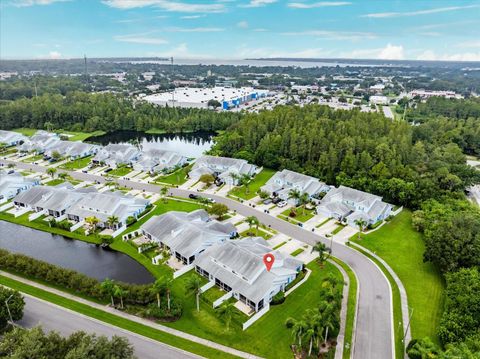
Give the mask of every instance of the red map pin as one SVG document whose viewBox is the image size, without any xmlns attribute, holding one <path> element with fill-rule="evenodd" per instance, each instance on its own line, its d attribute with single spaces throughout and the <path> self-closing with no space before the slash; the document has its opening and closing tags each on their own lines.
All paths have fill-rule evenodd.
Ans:
<svg viewBox="0 0 480 359">
<path fill-rule="evenodd" d="M 271 271 L 270 270 L 275 260 L 274 254 L 268 253 L 264 255 L 263 260 L 264 263 L 267 269 L 267 271 Z"/>
</svg>

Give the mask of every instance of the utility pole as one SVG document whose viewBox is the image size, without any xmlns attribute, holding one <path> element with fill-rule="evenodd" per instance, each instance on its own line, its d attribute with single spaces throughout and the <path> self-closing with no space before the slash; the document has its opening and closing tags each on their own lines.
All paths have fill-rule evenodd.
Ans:
<svg viewBox="0 0 480 359">
<path fill-rule="evenodd" d="M 11 323 L 13 327 L 14 325 L 13 319 L 9 308 L 8 301 L 9 303 L 9 301 L 13 296 L 13 294 L 9 296 L 9 299 L 8 297 L 6 301 L 5 299 L 5 303 L 7 310 L 10 320 L 10 324 Z"/>
</svg>

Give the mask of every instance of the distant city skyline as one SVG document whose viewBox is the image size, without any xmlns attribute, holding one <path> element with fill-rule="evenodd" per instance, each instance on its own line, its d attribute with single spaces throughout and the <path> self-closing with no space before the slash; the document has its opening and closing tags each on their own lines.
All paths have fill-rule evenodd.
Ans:
<svg viewBox="0 0 480 359">
<path fill-rule="evenodd" d="M 168 57 L 210 59 L 232 59 L 282 57 L 297 58 L 339 58 L 366 59 L 480 61 L 480 1 L 414 0 L 371 1 L 363 0 L 339 1 L 290 0 L 193 0 L 0 0 L 0 59 L 81 58 L 85 53 L 89 57 Z"/>
</svg>

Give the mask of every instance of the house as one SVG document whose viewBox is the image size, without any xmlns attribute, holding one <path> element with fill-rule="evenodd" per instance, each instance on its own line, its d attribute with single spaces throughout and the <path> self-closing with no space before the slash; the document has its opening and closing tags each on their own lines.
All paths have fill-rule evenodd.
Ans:
<svg viewBox="0 0 480 359">
<path fill-rule="evenodd" d="M 82 222 L 89 217 L 96 217 L 99 221 L 96 227 L 105 228 L 110 227 L 115 230 L 126 226 L 128 217 L 138 218 L 146 209 L 150 202 L 149 200 L 138 198 L 132 196 L 126 195 L 119 191 L 115 192 L 91 192 L 84 195 L 81 199 L 68 209 L 66 213 L 69 220 L 77 222 Z M 108 222 L 110 217 L 116 217 L 117 221 L 112 227 Z"/>
<path fill-rule="evenodd" d="M 131 165 L 138 160 L 140 156 L 140 152 L 137 147 L 129 144 L 109 144 L 99 150 L 93 158 L 92 162 L 96 164 L 103 164 L 107 165 L 112 168 L 116 168 L 121 165 Z"/>
<path fill-rule="evenodd" d="M 18 173 L 14 173 L 8 174 L 4 171 L 0 171 L 0 202 L 4 202 L 13 198 L 20 193 L 40 184 L 40 178 L 28 178 Z"/>
<path fill-rule="evenodd" d="M 227 292 L 231 292 L 233 297 L 247 305 L 255 311 L 259 311 L 272 300 L 273 296 L 281 291 L 285 291 L 286 286 L 294 280 L 303 266 L 302 262 L 288 255 L 283 254 L 270 248 L 263 238 L 256 237 L 218 243 L 206 249 L 194 262 L 196 271 Z M 274 254 L 275 260 L 271 269 L 268 272 L 262 258 L 268 253 Z"/>
<path fill-rule="evenodd" d="M 85 196 L 85 193 L 95 189 L 84 188 L 86 189 L 74 189 L 70 184 L 62 184 L 58 186 L 37 186 L 21 193 L 13 199 L 14 204 L 17 209 L 24 208 L 34 212 L 43 212 L 59 220 L 65 219 L 67 210 L 73 206 Z"/>
<path fill-rule="evenodd" d="M 157 173 L 171 171 L 184 165 L 187 163 L 187 157 L 183 156 L 178 153 L 171 151 L 156 149 L 150 149 L 152 150 L 143 151 L 140 156 L 137 162 L 133 163 L 133 168 L 137 171 L 141 171 L 153 173 Z"/>
<path fill-rule="evenodd" d="M 92 144 L 80 142 L 81 141 L 66 141 L 60 140 L 54 144 L 44 151 L 44 154 L 49 157 L 53 157 L 53 154 L 56 152 L 60 154 L 60 156 L 72 160 L 83 158 L 94 155 L 100 148 L 100 146 Z"/>
<path fill-rule="evenodd" d="M 198 181 L 203 174 L 211 174 L 220 182 L 233 185 L 238 184 L 238 179 L 232 177 L 232 173 L 238 176 L 245 175 L 252 176 L 257 172 L 257 167 L 245 161 L 247 160 L 212 156 L 205 155 L 197 159 L 190 172 L 188 177 Z"/>
<path fill-rule="evenodd" d="M 307 193 L 311 199 L 317 197 L 320 193 L 329 191 L 330 187 L 316 178 L 285 169 L 276 173 L 267 181 L 265 185 L 261 187 L 261 190 L 267 192 L 270 196 L 278 197 L 294 205 L 298 204 L 295 199 L 289 197 L 290 190 L 297 190 L 301 193 Z"/>
<path fill-rule="evenodd" d="M 223 242 L 236 235 L 236 229 L 232 224 L 219 222 L 215 220 L 211 220 L 205 210 L 201 209 L 189 213 L 172 211 L 159 216 L 153 217 L 146 222 L 141 228 L 144 236 L 150 240 L 159 243 L 161 247 L 165 248 L 180 261 L 187 265 L 191 264 L 198 255 L 214 244 Z"/>
<path fill-rule="evenodd" d="M 0 130 L 0 144 L 2 144 L 8 147 L 15 146 L 21 144 L 27 140 L 27 137 L 21 134 L 16 132 Z"/>
<path fill-rule="evenodd" d="M 382 197 L 344 186 L 340 186 L 329 191 L 321 201 L 320 205 L 316 207 L 317 213 L 327 216 L 335 218 L 340 221 L 345 222 L 351 226 L 357 227 L 355 221 L 361 219 L 365 221 L 368 225 L 372 225 L 379 221 L 384 220 L 391 214 L 393 206 L 382 201 Z"/>
<path fill-rule="evenodd" d="M 50 148 L 55 145 L 60 141 L 60 137 L 56 134 L 41 130 L 36 132 L 33 136 L 26 140 L 24 143 L 17 146 L 17 149 L 22 152 L 30 152 L 43 153 Z"/>
</svg>

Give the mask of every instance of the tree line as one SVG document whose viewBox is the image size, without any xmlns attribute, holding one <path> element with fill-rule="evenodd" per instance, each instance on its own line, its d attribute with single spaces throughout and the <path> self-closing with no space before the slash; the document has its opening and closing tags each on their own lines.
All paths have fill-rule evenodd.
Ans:
<svg viewBox="0 0 480 359">
<path fill-rule="evenodd" d="M 278 106 L 272 111 L 267 111 L 256 114 L 245 114 L 242 119 L 218 137 L 212 153 L 232 157 L 243 158 L 260 165 L 276 169 L 284 168 L 314 176 L 330 184 L 337 185 L 341 184 L 383 196 L 386 201 L 416 208 L 424 201 L 431 198 L 440 198 L 444 196 L 461 197 L 464 189 L 473 183 L 480 181 L 480 175 L 467 165 L 461 148 L 454 142 L 435 143 L 427 139 L 416 139 L 416 134 L 424 125 L 414 126 L 402 121 L 392 121 L 377 113 L 364 113 L 357 110 L 348 111 L 334 110 L 326 106 L 310 105 L 302 108 L 294 106 Z"/>
<path fill-rule="evenodd" d="M 146 131 L 152 129 L 163 130 L 170 133 L 179 132 L 210 131 L 224 130 L 229 126 L 238 121 L 241 115 L 237 113 L 226 112 L 218 113 L 204 109 L 160 107 L 143 101 L 139 101 L 110 93 L 94 94 L 76 91 L 68 92 L 65 96 L 60 94 L 45 94 L 32 98 L 23 98 L 0 104 L 0 129 L 6 130 L 21 127 L 44 129 L 47 122 L 54 129 L 68 129 L 74 131 L 92 132 L 98 130 L 109 132 L 117 130 L 129 130 Z"/>
</svg>

